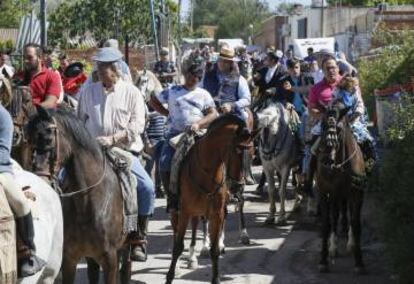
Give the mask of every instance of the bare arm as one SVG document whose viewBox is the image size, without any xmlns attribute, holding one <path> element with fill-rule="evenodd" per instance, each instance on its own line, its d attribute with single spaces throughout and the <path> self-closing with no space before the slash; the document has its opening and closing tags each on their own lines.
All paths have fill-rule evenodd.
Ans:
<svg viewBox="0 0 414 284">
<path fill-rule="evenodd" d="M 206 110 L 206 115 L 196 123 L 199 125 L 199 128 L 207 128 L 209 124 L 213 121 L 218 117 L 218 113 L 216 109 L 212 107 L 211 107 Z"/>
<path fill-rule="evenodd" d="M 154 110 L 158 112 L 162 115 L 167 116 L 169 115 L 169 111 L 167 110 L 157 98 L 156 96 L 152 95 L 148 103 Z"/>
<path fill-rule="evenodd" d="M 46 99 L 39 105 L 46 109 L 52 109 L 56 107 L 57 105 L 58 98 L 56 96 L 50 95 L 46 95 Z"/>
</svg>

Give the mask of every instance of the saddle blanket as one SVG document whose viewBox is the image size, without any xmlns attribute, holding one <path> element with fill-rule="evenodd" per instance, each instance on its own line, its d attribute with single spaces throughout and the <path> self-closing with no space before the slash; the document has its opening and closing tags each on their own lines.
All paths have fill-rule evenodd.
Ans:
<svg viewBox="0 0 414 284">
<path fill-rule="evenodd" d="M 138 212 L 137 193 L 136 189 L 137 187 L 137 180 L 131 170 L 132 160 L 134 158 L 132 154 L 120 148 L 116 147 L 112 147 L 106 151 L 108 159 L 117 175 L 120 183 L 124 204 L 123 212 L 124 216 L 123 232 L 127 234 L 131 232 L 137 231 Z"/>
<path fill-rule="evenodd" d="M 195 144 L 196 138 L 200 137 L 206 133 L 206 131 L 200 131 L 195 134 L 182 133 L 174 137 L 169 141 L 171 146 L 176 149 L 171 163 L 170 182 L 169 189 L 172 194 L 179 195 L 179 179 L 181 166 L 184 159 L 194 144 Z"/>
</svg>

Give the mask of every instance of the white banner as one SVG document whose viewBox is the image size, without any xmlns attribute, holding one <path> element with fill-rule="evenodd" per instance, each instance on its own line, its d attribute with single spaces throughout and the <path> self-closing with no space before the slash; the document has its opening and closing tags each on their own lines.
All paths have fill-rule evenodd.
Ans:
<svg viewBox="0 0 414 284">
<path fill-rule="evenodd" d="M 314 52 L 318 52 L 322 49 L 326 49 L 333 53 L 334 53 L 334 50 L 335 38 L 331 37 L 326 37 L 328 38 L 316 38 L 298 39 L 294 39 L 294 52 L 295 56 L 302 58 L 306 57 L 308 55 L 306 50 L 310 47 L 314 48 Z"/>
</svg>

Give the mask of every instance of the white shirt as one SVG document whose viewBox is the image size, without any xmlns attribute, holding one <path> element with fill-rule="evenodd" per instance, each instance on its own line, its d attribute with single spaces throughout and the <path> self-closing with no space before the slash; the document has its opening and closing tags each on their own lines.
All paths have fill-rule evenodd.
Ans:
<svg viewBox="0 0 414 284">
<path fill-rule="evenodd" d="M 86 127 L 93 137 L 104 136 L 110 136 L 122 131 L 126 131 L 128 140 L 127 144 L 123 145 L 126 150 L 131 150 L 138 153 L 143 149 L 143 143 L 140 135 L 144 132 L 145 124 L 145 105 L 143 97 L 140 91 L 131 83 L 119 79 L 115 85 L 112 91 L 107 92 L 101 82 L 91 83 L 81 89 L 78 111 L 78 116 L 84 123 Z"/>
<path fill-rule="evenodd" d="M 268 70 L 266 74 L 265 79 L 266 83 L 269 83 L 273 77 L 278 65 L 273 66 L 275 67 L 268 68 Z"/>
<path fill-rule="evenodd" d="M 188 90 L 182 86 L 175 86 L 161 92 L 157 97 L 160 102 L 168 104 L 169 115 L 168 120 L 169 129 L 171 134 L 176 134 L 184 132 L 187 127 L 200 120 L 205 116 L 205 112 L 208 108 L 215 107 L 214 101 L 209 92 L 203 89 L 198 87 L 191 91 Z"/>
</svg>

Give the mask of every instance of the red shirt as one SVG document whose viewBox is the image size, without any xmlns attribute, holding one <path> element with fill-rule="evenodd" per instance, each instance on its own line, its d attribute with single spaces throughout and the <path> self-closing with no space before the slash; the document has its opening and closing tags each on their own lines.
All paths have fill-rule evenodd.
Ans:
<svg viewBox="0 0 414 284">
<path fill-rule="evenodd" d="M 321 106 L 325 106 L 329 104 L 331 102 L 333 93 L 336 88 L 342 77 L 338 76 L 337 80 L 332 84 L 328 84 L 325 79 L 324 79 L 315 85 L 310 89 L 308 102 L 309 106 L 309 109 L 315 108 L 319 108 Z"/>
<path fill-rule="evenodd" d="M 58 72 L 51 69 L 45 68 L 47 67 L 42 67 L 42 71 L 32 77 L 30 83 L 30 88 L 32 99 L 34 105 L 38 105 L 43 102 L 46 98 L 46 96 L 56 96 L 56 98 L 59 98 L 62 88 L 62 83 Z"/>
</svg>

